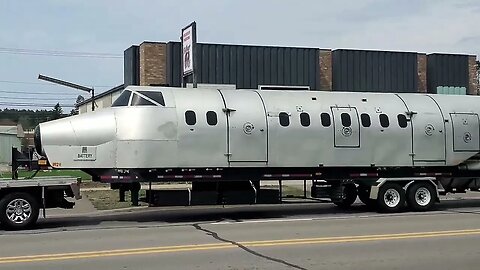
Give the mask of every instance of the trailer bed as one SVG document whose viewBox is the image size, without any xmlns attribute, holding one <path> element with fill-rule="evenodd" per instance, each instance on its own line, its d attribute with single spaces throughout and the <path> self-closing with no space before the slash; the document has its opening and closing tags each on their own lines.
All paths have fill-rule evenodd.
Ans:
<svg viewBox="0 0 480 270">
<path fill-rule="evenodd" d="M 6 188 L 10 188 L 37 187 L 45 187 L 60 186 L 73 185 L 77 185 L 78 180 L 74 177 L 68 177 L 55 176 L 51 177 L 37 177 L 33 179 L 17 179 L 13 180 L 9 178 L 0 178 L 0 189 Z"/>
<path fill-rule="evenodd" d="M 75 203 L 65 199 L 68 197 L 81 199 L 80 191 L 78 181 L 76 177 L 63 177 L 56 176 L 52 177 L 38 177 L 34 179 L 18 179 L 0 178 L 0 225 L 8 229 L 23 229 L 34 225 L 37 220 L 41 209 L 45 218 L 45 208 L 62 208 L 69 209 L 74 207 Z"/>
</svg>

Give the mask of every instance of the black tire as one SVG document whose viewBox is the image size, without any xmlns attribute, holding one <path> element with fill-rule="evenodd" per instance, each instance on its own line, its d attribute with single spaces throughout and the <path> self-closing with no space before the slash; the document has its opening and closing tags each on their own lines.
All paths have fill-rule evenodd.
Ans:
<svg viewBox="0 0 480 270">
<path fill-rule="evenodd" d="M 360 185 L 357 189 L 358 191 L 358 196 L 361 202 L 365 204 L 366 206 L 370 208 L 374 208 L 376 205 L 376 200 L 374 199 L 370 199 L 370 191 L 371 187 L 369 186 Z"/>
<path fill-rule="evenodd" d="M 377 204 L 379 211 L 389 213 L 399 212 L 404 208 L 406 199 L 405 192 L 402 186 L 398 184 L 394 183 L 386 183 L 380 187 L 377 199 Z"/>
<path fill-rule="evenodd" d="M 343 188 L 343 194 L 342 198 L 332 200 L 333 203 L 339 207 L 344 208 L 349 208 L 355 201 L 357 197 L 357 189 L 355 185 L 356 184 L 345 184 Z"/>
<path fill-rule="evenodd" d="M 18 192 L 19 193 L 15 193 L 7 194 L 4 198 L 0 200 L 0 223 L 5 229 L 12 230 L 19 230 L 31 227 L 37 221 L 39 213 L 39 204 L 35 198 L 31 194 Z M 10 219 L 7 213 L 7 209 L 9 205 L 14 204 L 15 200 L 16 201 L 24 203 L 23 205 L 28 204 L 30 211 L 25 211 L 27 207 L 22 207 L 22 213 L 29 216 L 22 218 L 18 218 L 17 221 Z"/>
<path fill-rule="evenodd" d="M 427 182 L 418 182 L 412 184 L 407 190 L 407 204 L 410 209 L 414 211 L 426 211 L 431 210 L 437 199 L 437 196 L 435 188 L 431 183 Z"/>
</svg>

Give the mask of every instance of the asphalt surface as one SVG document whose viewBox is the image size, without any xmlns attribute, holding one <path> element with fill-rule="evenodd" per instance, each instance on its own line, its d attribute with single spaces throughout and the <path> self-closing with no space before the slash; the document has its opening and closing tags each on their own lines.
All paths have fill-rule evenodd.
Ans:
<svg viewBox="0 0 480 270">
<path fill-rule="evenodd" d="M 70 269 L 243 269 L 453 269 L 480 269 L 480 199 L 465 199 L 443 201 L 435 211 L 424 213 L 377 214 L 360 205 L 355 205 L 350 211 L 340 210 L 330 204 L 289 204 L 283 205 L 174 208 L 139 209 L 126 211 L 97 212 L 89 214 L 41 219 L 35 229 L 21 232 L 0 231 L 0 269 Z"/>
</svg>

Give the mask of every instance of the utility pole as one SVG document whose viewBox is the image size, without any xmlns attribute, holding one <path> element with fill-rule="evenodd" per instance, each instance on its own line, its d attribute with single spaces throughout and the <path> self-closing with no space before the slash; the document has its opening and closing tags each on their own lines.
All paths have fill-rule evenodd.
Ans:
<svg viewBox="0 0 480 270">
<path fill-rule="evenodd" d="M 92 107 L 92 111 L 96 110 L 95 109 L 94 92 L 94 88 L 92 87 L 88 87 L 80 85 L 66 81 L 43 75 L 39 74 L 38 79 L 61 85 L 72 88 L 84 91 L 91 93 Z"/>
<path fill-rule="evenodd" d="M 477 88 L 477 95 L 480 95 L 480 62 L 478 59 L 476 62 L 476 72 Z"/>
</svg>

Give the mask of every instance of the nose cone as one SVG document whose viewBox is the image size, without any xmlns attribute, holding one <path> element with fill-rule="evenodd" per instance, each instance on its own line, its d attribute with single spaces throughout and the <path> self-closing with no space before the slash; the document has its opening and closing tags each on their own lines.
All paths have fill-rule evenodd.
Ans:
<svg viewBox="0 0 480 270">
<path fill-rule="evenodd" d="M 37 127 L 39 139 L 36 140 L 46 153 L 48 156 L 50 146 L 96 146 L 110 141 L 115 138 L 116 124 L 114 112 L 109 109 L 104 109 L 97 112 L 73 116 L 48 122 L 42 123 Z"/>
<path fill-rule="evenodd" d="M 39 124 L 42 131 L 41 136 L 41 141 L 44 149 L 46 150 L 47 145 L 83 146 L 91 146 L 98 145 L 110 141 L 115 137 L 116 123 L 114 114 L 111 110 L 105 109 L 97 112 L 73 116 Z"/>
<path fill-rule="evenodd" d="M 40 127 L 38 124 L 35 128 L 34 133 L 34 143 L 35 149 L 38 154 L 43 156 L 44 155 L 42 146 L 41 139 Z"/>
<path fill-rule="evenodd" d="M 70 168 L 74 169 L 91 168 L 109 168 L 115 166 L 116 119 L 114 110 L 108 109 L 103 109 L 96 112 L 72 116 L 47 122 L 40 124 L 35 131 L 35 140 L 37 151 L 41 151 L 43 156 L 46 157 L 54 168 Z"/>
</svg>

